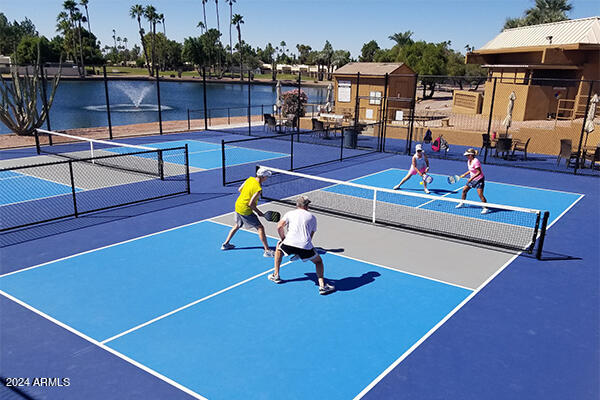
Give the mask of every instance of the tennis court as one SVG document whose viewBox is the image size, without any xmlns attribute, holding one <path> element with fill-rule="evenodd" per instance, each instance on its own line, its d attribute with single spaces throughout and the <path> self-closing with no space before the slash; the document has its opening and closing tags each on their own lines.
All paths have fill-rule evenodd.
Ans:
<svg viewBox="0 0 600 400">
<path fill-rule="evenodd" d="M 504 329 L 526 319 L 524 329 L 537 332 L 535 343 L 556 337 L 554 330 L 540 331 L 552 317 L 534 306 L 536 315 L 521 308 L 529 295 L 550 300 L 552 312 L 566 312 L 577 300 L 556 288 L 565 275 L 551 276 L 550 272 L 571 257 L 570 280 L 578 293 L 594 288 L 589 276 L 573 271 L 585 256 L 582 247 L 594 240 L 594 233 L 565 243 L 562 232 L 581 228 L 580 221 L 589 217 L 588 208 L 598 197 L 598 187 L 586 185 L 588 178 L 546 180 L 553 175 L 530 170 L 499 182 L 500 171 L 486 166 L 486 195 L 492 204 L 549 211 L 546 254 L 561 255 L 561 260 L 542 262 L 515 250 L 447 238 L 446 233 L 417 233 L 411 229 L 370 222 L 371 215 L 393 222 L 396 215 L 429 215 L 410 222 L 464 227 L 465 220 L 478 227 L 491 226 L 490 241 L 500 228 L 512 232 L 527 227 L 527 240 L 532 240 L 531 220 L 511 216 L 512 210 L 499 210 L 482 216 L 477 205 L 455 209 L 462 185 L 448 185 L 445 175 L 433 174 L 432 197 L 419 197 L 422 187 L 414 177 L 399 192 L 387 193 L 406 173 L 397 157 L 350 161 L 338 169 L 327 165 L 311 171 L 317 176 L 382 189 L 376 196 L 377 211 L 373 211 L 373 191 L 353 190 L 330 182 L 274 181 L 264 187 L 265 197 L 280 201 L 260 204 L 262 210 L 290 211 L 284 200 L 305 192 L 320 206 L 345 211 L 345 200 L 327 205 L 332 199 L 349 198 L 355 209 L 365 203 L 357 218 L 315 210 L 320 225 L 315 240 L 325 264 L 325 276 L 338 290 L 327 296 L 319 296 L 313 264 L 286 261 L 281 273 L 284 283 L 278 286 L 265 278 L 273 269 L 272 259 L 264 257 L 255 231 L 240 231 L 234 238 L 236 249 L 224 252 L 218 249 L 233 222 L 232 209 L 238 186 L 222 187 L 211 163 L 220 160 L 220 146 L 188 138 L 177 141 L 144 144 L 158 150 L 188 145 L 193 194 L 219 194 L 199 202 L 183 199 L 174 206 L 136 215 L 135 206 L 111 211 L 127 218 L 8 246 L 4 252 L 0 280 L 3 335 L 11 350 L 3 346 L 3 376 L 52 376 L 71 379 L 70 387 L 22 387 L 22 392 L 34 398 L 210 398 L 370 399 L 397 398 L 501 398 L 549 394 L 544 388 L 522 389 L 532 362 L 514 365 L 532 346 L 528 335 L 512 334 Z M 245 148 L 249 165 L 276 158 L 282 153 Z M 44 195 L 73 187 L 56 182 L 45 191 L 33 191 L 18 196 L 43 201 Z M 464 169 L 463 163 L 436 161 L 436 170 L 448 174 Z M 2 183 L 20 179 L 47 181 L 35 174 L 4 174 Z M 564 369 L 547 362 L 538 365 L 540 373 L 553 377 Z M 572 314 L 563 316 L 578 333 L 595 318 L 572 321 Z M 133 183 L 104 185 L 110 196 Z M 276 244 L 275 224 L 265 223 L 271 246 Z M 581 377 L 564 373 L 562 379 L 573 383 Z M 579 340 L 591 341 L 593 329 Z M 460 370 L 469 370 L 469 376 L 456 377 Z M 507 367 L 494 366 L 498 356 Z M 100 212 L 82 218 L 102 218 Z M 161 179 L 143 180 L 158 185 Z M 172 163 L 181 167 L 183 157 Z"/>
</svg>

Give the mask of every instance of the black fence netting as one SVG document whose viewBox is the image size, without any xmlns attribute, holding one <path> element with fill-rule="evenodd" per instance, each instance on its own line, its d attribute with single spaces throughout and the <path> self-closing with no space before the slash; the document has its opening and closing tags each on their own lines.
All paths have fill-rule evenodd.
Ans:
<svg viewBox="0 0 600 400">
<path fill-rule="evenodd" d="M 2 203 L 0 210 L 2 217 L 0 224 L 0 232 L 67 217 L 74 217 L 91 212 L 180 194 L 189 193 L 189 167 L 187 147 L 160 149 L 164 161 L 160 167 L 156 155 L 149 152 L 126 153 L 86 159 L 69 160 L 40 164 L 9 167 L 0 170 L 0 176 L 4 187 Z M 151 164 L 151 173 L 143 173 L 130 171 Z M 119 168 L 102 166 L 102 160 L 118 164 Z M 154 172 L 160 168 L 162 172 L 159 177 Z"/>
</svg>

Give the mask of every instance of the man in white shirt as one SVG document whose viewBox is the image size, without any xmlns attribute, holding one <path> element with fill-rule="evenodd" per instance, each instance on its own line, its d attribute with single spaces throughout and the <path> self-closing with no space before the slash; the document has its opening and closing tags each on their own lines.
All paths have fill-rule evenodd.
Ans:
<svg viewBox="0 0 600 400">
<path fill-rule="evenodd" d="M 315 264 L 319 287 L 319 293 L 323 295 L 333 292 L 335 287 L 325 282 L 323 277 L 324 271 L 323 261 L 312 245 L 312 239 L 317 229 L 317 221 L 315 216 L 308 211 L 310 200 L 305 196 L 299 196 L 296 201 L 296 209 L 285 214 L 279 222 L 277 227 L 279 235 L 281 239 L 276 250 L 274 264 L 274 273 L 269 275 L 268 279 L 276 283 L 281 283 L 283 282 L 279 276 L 280 267 L 283 255 L 299 258 L 303 261 L 310 260 Z"/>
</svg>

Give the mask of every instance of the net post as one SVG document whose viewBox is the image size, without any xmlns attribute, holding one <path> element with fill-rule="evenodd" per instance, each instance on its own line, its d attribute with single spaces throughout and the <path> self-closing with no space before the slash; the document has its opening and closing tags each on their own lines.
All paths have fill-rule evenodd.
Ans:
<svg viewBox="0 0 600 400">
<path fill-rule="evenodd" d="M 372 220 L 373 225 L 376 221 L 376 213 L 377 195 L 377 190 L 374 190 L 373 193 L 373 201 Z"/>
<path fill-rule="evenodd" d="M 547 225 L 549 218 L 549 211 L 544 211 L 540 233 L 536 255 L 536 259 L 541 260 L 543 249 L 544 241 L 546 234 Z"/>
<path fill-rule="evenodd" d="M 206 79 L 206 68 L 204 65 L 202 68 L 202 72 L 203 92 L 203 97 L 204 117 L 204 126 L 205 130 L 208 130 L 207 111 L 207 100 Z"/>
<path fill-rule="evenodd" d="M 109 137 L 112 141 L 113 137 L 111 118 L 110 103 L 109 96 L 108 83 L 106 69 L 106 65 L 103 65 L 103 76 L 105 92 L 106 106 L 107 114 L 107 118 L 109 133 Z"/>
<path fill-rule="evenodd" d="M 75 217 L 78 217 L 78 213 L 76 196 L 76 192 L 74 180 L 73 165 L 73 163 L 70 159 L 68 162 L 69 167 L 70 179 L 71 186 L 73 202 L 74 214 Z"/>
<path fill-rule="evenodd" d="M 186 143 L 185 146 L 185 158 L 186 178 L 186 190 L 189 195 L 191 192 L 190 178 L 189 161 L 189 154 L 188 143 Z"/>
<path fill-rule="evenodd" d="M 158 170 L 159 176 L 161 180 L 164 180 L 164 167 L 163 154 L 163 150 L 161 149 L 159 149 L 157 153 L 158 155 Z"/>
<path fill-rule="evenodd" d="M 162 113 L 161 106 L 160 87 L 159 80 L 160 82 L 159 68 L 156 68 L 156 82 L 158 109 L 159 129 L 159 134 L 161 135 L 163 134 Z"/>
<path fill-rule="evenodd" d="M 40 143 L 39 137 L 39 133 L 37 129 L 35 129 L 34 132 L 35 141 L 36 147 L 36 151 L 39 156 L 41 154 Z"/>
<path fill-rule="evenodd" d="M 225 148 L 225 142 L 223 138 L 221 141 L 222 170 L 222 185 L 225 186 L 226 186 L 226 167 Z"/>
<path fill-rule="evenodd" d="M 493 110 L 497 81 L 497 76 L 496 78 L 495 76 L 493 85 L 492 96 L 490 102 L 490 110 L 488 122 L 487 133 L 488 137 L 490 137 L 491 126 L 492 122 Z M 487 155 L 488 151 L 486 146 L 484 157 L 484 165 L 487 161 Z"/>
</svg>

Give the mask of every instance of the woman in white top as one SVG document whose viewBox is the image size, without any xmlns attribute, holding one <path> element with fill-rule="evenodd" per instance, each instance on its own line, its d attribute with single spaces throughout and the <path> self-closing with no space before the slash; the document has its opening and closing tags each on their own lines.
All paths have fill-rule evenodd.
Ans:
<svg viewBox="0 0 600 400">
<path fill-rule="evenodd" d="M 416 144 L 416 153 L 413 155 L 410 168 L 407 174 L 400 183 L 393 187 L 394 190 L 399 190 L 402 184 L 403 184 L 414 175 L 419 174 L 423 180 L 424 192 L 428 194 L 430 193 L 427 187 L 427 182 L 423 179 L 425 174 L 429 171 L 429 163 L 428 159 L 423 150 L 421 144 Z"/>
</svg>

